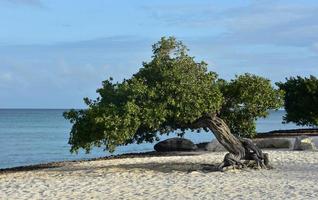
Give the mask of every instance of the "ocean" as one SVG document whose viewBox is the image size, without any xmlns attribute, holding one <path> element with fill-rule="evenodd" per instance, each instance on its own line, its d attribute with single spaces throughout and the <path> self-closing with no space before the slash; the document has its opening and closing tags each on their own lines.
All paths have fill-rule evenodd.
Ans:
<svg viewBox="0 0 318 200">
<path fill-rule="evenodd" d="M 0 109 L 0 169 L 5 168 L 58 161 L 85 159 L 93 158 L 126 153 L 144 152 L 153 150 L 153 144 L 149 143 L 139 144 L 133 144 L 126 146 L 119 146 L 114 153 L 105 152 L 100 148 L 95 148 L 89 155 L 82 151 L 77 154 L 71 154 L 69 151 L 70 147 L 68 144 L 69 132 L 71 128 L 71 124 L 63 118 L 62 113 L 67 110 L 59 109 Z M 262 132 L 281 129 L 299 128 L 293 124 L 282 124 L 282 117 L 286 112 L 282 110 L 271 111 L 269 117 L 257 120 L 257 131 Z M 189 139 L 196 143 L 210 141 L 215 137 L 210 133 L 205 133 L 187 132 L 184 137 Z M 175 133 L 168 136 L 162 136 L 161 140 L 175 136 Z"/>
</svg>

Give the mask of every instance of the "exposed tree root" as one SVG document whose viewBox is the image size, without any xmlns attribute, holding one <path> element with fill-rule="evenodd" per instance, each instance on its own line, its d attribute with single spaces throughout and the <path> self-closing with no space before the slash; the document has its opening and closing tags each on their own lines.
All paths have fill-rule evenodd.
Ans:
<svg viewBox="0 0 318 200">
<path fill-rule="evenodd" d="M 251 167 L 258 169 L 269 169 L 271 168 L 269 164 L 269 158 L 268 154 L 262 152 L 262 150 L 255 145 L 250 139 L 242 138 L 238 138 L 233 135 L 228 127 L 224 121 L 220 118 L 216 116 L 209 116 L 207 115 L 199 120 L 200 126 L 206 128 L 210 129 L 214 134 L 216 138 L 229 152 L 225 156 L 223 162 L 218 166 L 218 170 L 223 171 L 230 167 L 241 169 L 242 168 Z"/>
<path fill-rule="evenodd" d="M 221 171 L 225 171 L 230 168 L 237 169 L 247 168 L 262 169 L 269 169 L 273 168 L 269 165 L 269 157 L 267 153 L 263 153 L 262 150 L 257 147 L 250 139 L 242 138 L 240 140 L 245 150 L 245 152 L 237 154 L 229 153 L 226 154 L 223 161 L 217 168 Z"/>
</svg>

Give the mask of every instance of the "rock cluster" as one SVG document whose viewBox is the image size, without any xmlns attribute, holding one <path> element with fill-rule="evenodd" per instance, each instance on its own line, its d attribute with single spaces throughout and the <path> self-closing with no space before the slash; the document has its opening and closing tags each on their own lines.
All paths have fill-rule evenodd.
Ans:
<svg viewBox="0 0 318 200">
<path fill-rule="evenodd" d="M 183 138 L 172 138 L 165 140 L 158 143 L 154 146 L 154 148 L 157 152 L 161 152 L 178 151 L 193 151 L 197 149 L 197 146 L 191 141 L 187 139 Z"/>
<path fill-rule="evenodd" d="M 154 148 L 157 152 L 181 151 L 206 151 L 215 152 L 226 151 L 226 149 L 215 139 L 210 142 L 206 142 L 195 144 L 190 140 L 183 138 L 179 138 L 171 138 L 160 142 L 155 145 Z M 283 138 L 271 138 L 253 139 L 253 141 L 258 148 L 264 149 L 268 148 L 273 149 L 278 149 L 280 148 L 298 150 L 315 150 L 316 148 L 315 144 L 312 138 L 305 136 L 301 136 L 296 138 L 296 139 L 293 145 L 293 139 Z"/>
<path fill-rule="evenodd" d="M 300 137 L 296 137 L 296 138 L 293 149 L 296 150 L 315 150 L 316 148 L 314 143 L 312 139 L 312 138 L 305 136 L 298 136 Z"/>
</svg>

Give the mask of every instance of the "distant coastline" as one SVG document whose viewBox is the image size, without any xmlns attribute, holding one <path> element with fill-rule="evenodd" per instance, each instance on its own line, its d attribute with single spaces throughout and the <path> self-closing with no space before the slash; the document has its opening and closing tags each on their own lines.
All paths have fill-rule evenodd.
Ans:
<svg viewBox="0 0 318 200">
<path fill-rule="evenodd" d="M 258 133 L 256 136 L 256 138 L 262 138 L 279 137 L 294 137 L 303 135 L 308 136 L 318 136 L 318 128 L 299 128 L 301 129 L 297 129 L 279 130 L 275 130 L 267 132 Z"/>
</svg>

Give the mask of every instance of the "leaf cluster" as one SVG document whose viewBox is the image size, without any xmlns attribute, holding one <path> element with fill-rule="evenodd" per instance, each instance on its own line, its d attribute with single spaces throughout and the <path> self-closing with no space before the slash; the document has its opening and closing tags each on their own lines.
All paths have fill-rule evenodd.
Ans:
<svg viewBox="0 0 318 200">
<path fill-rule="evenodd" d="M 302 77 L 298 76 L 287 79 L 285 83 L 280 82 L 276 83 L 279 87 L 281 89 L 285 91 L 285 106 L 286 114 L 284 117 L 284 123 L 294 122 L 298 125 L 307 126 L 318 126 L 318 79 L 314 76 L 306 77 Z"/>
<path fill-rule="evenodd" d="M 228 82 L 220 79 L 218 83 L 224 98 L 224 101 L 221 109 L 219 115 L 227 124 L 231 130 L 231 132 L 241 137 L 254 137 L 256 133 L 256 123 L 257 118 L 264 117 L 268 116 L 268 110 L 280 108 L 283 104 L 283 91 L 279 90 L 275 90 L 272 86 L 270 80 L 266 79 L 262 77 L 246 73 L 242 75 L 238 76 L 234 79 Z"/>
</svg>

